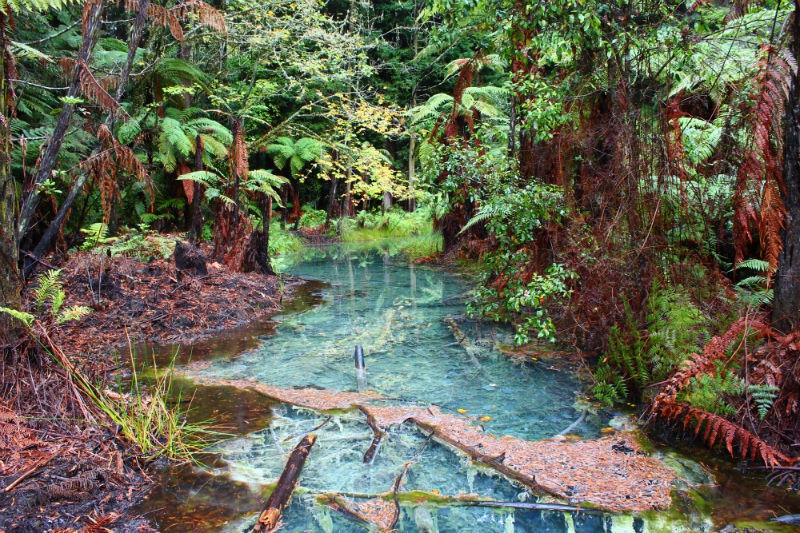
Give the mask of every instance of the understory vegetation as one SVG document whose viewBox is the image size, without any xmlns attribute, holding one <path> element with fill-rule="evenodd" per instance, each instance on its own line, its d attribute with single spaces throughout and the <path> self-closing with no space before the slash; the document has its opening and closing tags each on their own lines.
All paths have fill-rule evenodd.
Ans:
<svg viewBox="0 0 800 533">
<path fill-rule="evenodd" d="M 599 405 L 634 404 L 646 420 L 777 468 L 792 468 L 799 439 L 800 357 L 796 342 L 800 325 L 800 138 L 797 72 L 800 32 L 797 2 L 643 1 L 559 0 L 544 2 L 410 0 L 357 2 L 300 0 L 205 2 L 0 0 L 0 142 L 0 343 L 5 391 L 14 389 L 18 373 L 54 363 L 67 370 L 63 386 L 76 394 L 59 416 L 97 409 L 142 456 L 191 457 L 200 429 L 188 425 L 167 401 L 170 379 L 160 377 L 144 394 L 134 374 L 133 390 L 106 391 L 106 370 L 85 378 L 82 368 L 97 362 L 82 353 L 65 353 L 48 340 L 51 329 L 86 316 L 92 310 L 73 306 L 59 281 L 59 267 L 75 255 L 87 254 L 86 276 L 95 311 L 107 307 L 102 292 L 115 287 L 105 261 L 131 257 L 139 271 L 154 272 L 175 284 L 160 297 L 207 282 L 210 274 L 164 267 L 180 241 L 216 268 L 270 279 L 288 268 L 283 258 L 310 242 L 340 239 L 352 246 L 386 237 L 389 249 L 419 259 L 463 259 L 477 266 L 481 279 L 467 312 L 514 325 L 516 343 L 556 342 L 596 359 L 590 393 Z M 284 277 L 276 282 L 282 303 Z"/>
</svg>

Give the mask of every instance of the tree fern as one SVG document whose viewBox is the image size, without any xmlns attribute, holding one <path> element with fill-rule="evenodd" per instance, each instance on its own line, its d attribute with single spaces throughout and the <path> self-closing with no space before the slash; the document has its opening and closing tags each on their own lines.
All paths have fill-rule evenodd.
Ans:
<svg viewBox="0 0 800 533">
<path fill-rule="evenodd" d="M 164 86 L 173 85 L 188 85 L 199 84 L 204 90 L 208 90 L 208 78 L 204 72 L 194 65 L 186 61 L 176 58 L 163 58 L 155 65 L 154 70 L 161 80 Z"/>
</svg>

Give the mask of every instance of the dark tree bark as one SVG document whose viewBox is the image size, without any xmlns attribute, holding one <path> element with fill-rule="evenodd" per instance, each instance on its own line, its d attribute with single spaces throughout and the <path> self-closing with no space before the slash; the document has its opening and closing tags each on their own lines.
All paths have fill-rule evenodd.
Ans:
<svg viewBox="0 0 800 533">
<path fill-rule="evenodd" d="M 263 274 L 274 275 L 275 273 L 272 267 L 269 255 L 269 228 L 271 216 L 272 204 L 272 198 L 261 192 L 257 193 L 258 204 L 262 215 L 263 227 L 259 230 L 253 230 L 244 258 L 242 266 L 242 272 L 248 272 L 255 271 Z"/>
<path fill-rule="evenodd" d="M 330 179 L 329 197 L 326 218 L 326 227 L 330 225 L 331 220 L 340 216 L 340 208 L 339 203 L 337 200 L 337 192 L 339 181 L 335 176 Z"/>
<path fill-rule="evenodd" d="M 39 167 L 22 206 L 19 219 L 18 236 L 21 239 L 29 229 L 32 218 L 39 202 L 39 186 L 50 178 L 72 117 L 74 113 L 75 104 L 71 103 L 81 93 L 80 82 L 80 76 L 82 69 L 87 68 L 91 62 L 92 52 L 97 41 L 101 22 L 101 17 L 104 6 L 104 0 L 91 0 L 85 5 L 83 14 L 84 30 L 82 38 L 82 44 L 77 57 L 67 95 L 67 103 L 63 105 L 54 130 L 41 157 Z"/>
<path fill-rule="evenodd" d="M 193 275 L 208 275 L 207 264 L 207 257 L 197 246 L 179 241 L 176 245 L 174 252 L 174 259 L 177 273 L 180 277 L 180 272 L 187 272 Z"/>
<path fill-rule="evenodd" d="M 783 232 L 783 248 L 778 261 L 779 266 L 775 278 L 773 311 L 772 315 L 773 327 L 787 333 L 800 328 L 800 86 L 796 75 L 792 75 L 792 79 L 789 99 L 787 103 L 784 127 L 784 179 L 785 188 L 782 192 L 784 204 L 786 208 L 786 223 Z M 795 15 L 792 19 L 791 40 L 792 53 L 795 58 L 800 58 L 800 2 L 795 1 Z"/>
</svg>

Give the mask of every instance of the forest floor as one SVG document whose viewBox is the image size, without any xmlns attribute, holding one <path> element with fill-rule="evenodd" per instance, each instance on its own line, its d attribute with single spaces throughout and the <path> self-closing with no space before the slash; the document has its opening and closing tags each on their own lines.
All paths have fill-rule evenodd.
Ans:
<svg viewBox="0 0 800 533">
<path fill-rule="evenodd" d="M 148 491 L 154 482 L 148 474 L 148 465 L 139 460 L 134 450 L 115 435 L 115 429 L 85 422 L 80 413 L 87 408 L 75 395 L 71 376 L 28 337 L 13 344 L 0 345 L 6 356 L 0 362 L 0 533 L 25 532 L 153 532 L 145 518 L 128 516 L 125 511 Z M 47 335 L 76 367 L 98 384 L 110 378 L 122 359 L 127 361 L 129 346 L 141 342 L 160 344 L 191 343 L 249 323 L 261 321 L 276 313 L 302 281 L 252 273 L 231 273 L 222 265 L 209 262 L 207 275 L 190 276 L 177 272 L 173 260 L 141 261 L 127 257 L 110 258 L 102 254 L 78 252 L 61 264 L 67 306 L 78 305 L 89 306 L 93 312 L 79 321 L 57 324 L 53 320 L 46 325 Z M 32 291 L 27 290 L 28 309 L 34 310 Z"/>
</svg>

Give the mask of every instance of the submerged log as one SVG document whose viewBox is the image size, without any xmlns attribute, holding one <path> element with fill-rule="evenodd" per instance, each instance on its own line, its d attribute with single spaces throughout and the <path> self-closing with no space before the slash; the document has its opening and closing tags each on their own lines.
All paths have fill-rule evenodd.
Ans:
<svg viewBox="0 0 800 533">
<path fill-rule="evenodd" d="M 453 318 L 448 317 L 444 319 L 447 326 L 451 331 L 458 344 L 461 345 L 473 364 L 480 371 L 482 370 L 482 366 L 477 357 L 479 351 L 477 347 L 467 336 L 461 329 Z"/>
<path fill-rule="evenodd" d="M 282 512 L 288 503 L 296 486 L 303 467 L 311 448 L 316 440 L 316 434 L 310 434 L 303 438 L 293 450 L 281 475 L 274 490 L 268 500 L 253 529 L 254 532 L 274 532 L 278 527 Z"/>
</svg>

